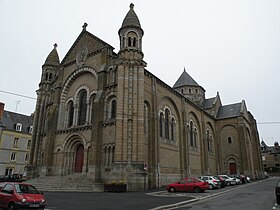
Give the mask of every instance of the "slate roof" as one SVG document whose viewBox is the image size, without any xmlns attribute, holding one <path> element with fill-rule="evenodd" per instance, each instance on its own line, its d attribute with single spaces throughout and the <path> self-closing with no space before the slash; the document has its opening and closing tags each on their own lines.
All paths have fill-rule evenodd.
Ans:
<svg viewBox="0 0 280 210">
<path fill-rule="evenodd" d="M 222 119 L 227 118 L 236 117 L 241 115 L 241 107 L 242 103 L 235 103 L 237 104 L 233 104 L 222 106 L 220 107 L 218 112 L 217 115 L 217 119 Z"/>
<path fill-rule="evenodd" d="M 140 22 L 135 12 L 134 11 L 134 4 L 131 3 L 130 5 L 130 9 L 127 14 L 123 21 L 122 25 L 122 29 L 124 27 L 135 26 L 141 28 Z"/>
<path fill-rule="evenodd" d="M 22 132 L 29 133 L 29 129 L 31 125 L 32 127 L 32 117 L 30 116 L 25 115 L 12 112 L 4 110 L 3 116 L 0 120 L 0 121 L 5 127 L 5 129 L 11 130 L 15 130 L 17 122 L 22 124 Z"/>
<path fill-rule="evenodd" d="M 173 88 L 177 88 L 183 86 L 199 86 L 199 85 L 184 69 L 184 71 L 174 85 Z"/>
<path fill-rule="evenodd" d="M 205 99 L 203 103 L 203 109 L 209 109 L 213 107 L 213 104 L 216 98 L 217 97 L 212 97 L 214 98 Z"/>
</svg>

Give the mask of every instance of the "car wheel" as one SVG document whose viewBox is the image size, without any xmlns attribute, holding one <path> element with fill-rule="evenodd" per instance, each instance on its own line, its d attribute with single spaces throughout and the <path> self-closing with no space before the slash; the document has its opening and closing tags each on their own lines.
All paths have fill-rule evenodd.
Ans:
<svg viewBox="0 0 280 210">
<path fill-rule="evenodd" d="M 176 192 L 175 188 L 173 187 L 172 186 L 169 190 L 169 192 Z"/>
<path fill-rule="evenodd" d="M 215 187 L 211 184 L 209 186 L 210 191 L 211 190 Z"/>
<path fill-rule="evenodd" d="M 227 186 L 230 186 L 232 184 L 229 182 L 227 182 Z"/>
<path fill-rule="evenodd" d="M 15 204 L 14 203 L 10 203 L 8 207 L 8 210 L 16 210 Z"/>
<path fill-rule="evenodd" d="M 194 187 L 194 192 L 197 193 L 201 192 L 200 188 L 198 187 Z"/>
</svg>

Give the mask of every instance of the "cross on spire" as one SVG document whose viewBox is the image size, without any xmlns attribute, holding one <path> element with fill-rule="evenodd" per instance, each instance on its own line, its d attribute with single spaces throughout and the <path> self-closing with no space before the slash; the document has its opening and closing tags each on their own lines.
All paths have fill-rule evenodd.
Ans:
<svg viewBox="0 0 280 210">
<path fill-rule="evenodd" d="M 83 27 L 83 31 L 86 31 L 86 27 L 89 25 L 85 22 L 82 27 Z"/>
</svg>

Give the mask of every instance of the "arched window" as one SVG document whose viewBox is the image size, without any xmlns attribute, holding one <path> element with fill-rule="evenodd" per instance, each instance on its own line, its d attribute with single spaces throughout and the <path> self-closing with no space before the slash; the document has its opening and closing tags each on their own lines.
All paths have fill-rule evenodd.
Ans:
<svg viewBox="0 0 280 210">
<path fill-rule="evenodd" d="M 194 128 L 193 139 L 194 147 L 197 148 L 197 128 Z"/>
<path fill-rule="evenodd" d="M 168 139 L 169 139 L 169 117 L 170 113 L 168 109 L 166 109 L 165 112 L 165 138 Z"/>
<path fill-rule="evenodd" d="M 115 119 L 116 117 L 116 100 L 114 100 L 116 99 L 112 100 L 111 105 L 111 119 Z"/>
<path fill-rule="evenodd" d="M 175 138 L 175 120 L 176 119 L 172 118 L 171 123 L 171 140 L 173 140 L 174 142 Z"/>
<path fill-rule="evenodd" d="M 144 131 L 145 137 L 148 137 L 149 131 L 149 106 L 145 101 L 144 106 Z"/>
<path fill-rule="evenodd" d="M 232 144 L 232 138 L 229 136 L 227 140 L 228 142 L 228 144 Z"/>
<path fill-rule="evenodd" d="M 71 127 L 73 124 L 74 108 L 73 101 L 70 101 L 68 104 L 68 127 Z"/>
<path fill-rule="evenodd" d="M 128 37 L 128 46 L 131 47 L 131 37 Z"/>
<path fill-rule="evenodd" d="M 78 120 L 78 125 L 84 125 L 86 121 L 87 107 L 87 94 L 86 90 L 82 90 L 79 95 L 79 103 Z"/>
<path fill-rule="evenodd" d="M 160 123 L 159 121 L 160 126 L 159 131 L 160 129 L 160 137 L 163 137 L 163 124 L 164 118 L 163 113 L 160 113 L 160 120 L 159 118 Z"/>
<path fill-rule="evenodd" d="M 133 47 L 136 47 L 136 38 L 134 36 L 133 41 Z"/>
<path fill-rule="evenodd" d="M 193 136 L 194 138 L 193 131 L 193 123 L 194 122 L 190 121 L 190 145 L 193 146 L 194 146 L 194 139 Z"/>
<path fill-rule="evenodd" d="M 208 151 L 211 151 L 211 145 L 210 138 L 210 134 L 209 130 L 206 131 L 206 135 L 207 147 Z"/>
</svg>

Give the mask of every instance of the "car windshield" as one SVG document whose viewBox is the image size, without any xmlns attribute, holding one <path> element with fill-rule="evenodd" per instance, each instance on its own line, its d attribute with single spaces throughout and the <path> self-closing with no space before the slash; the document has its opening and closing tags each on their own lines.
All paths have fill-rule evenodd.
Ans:
<svg viewBox="0 0 280 210">
<path fill-rule="evenodd" d="M 30 194 L 40 194 L 38 190 L 34 187 L 30 185 L 17 184 L 15 186 L 16 190 L 18 193 L 22 193 L 25 194 L 23 193 Z"/>
</svg>

